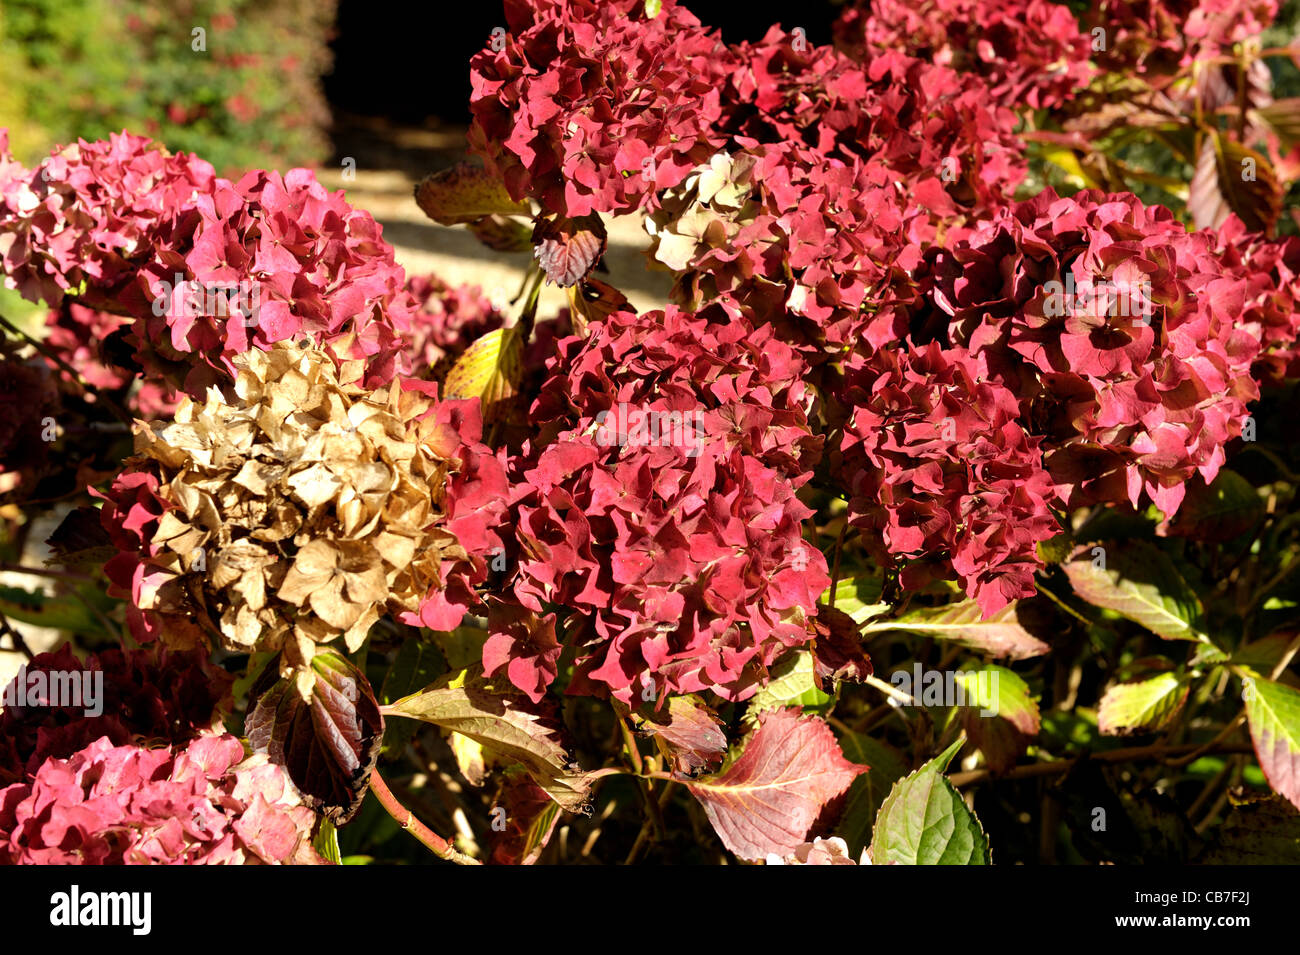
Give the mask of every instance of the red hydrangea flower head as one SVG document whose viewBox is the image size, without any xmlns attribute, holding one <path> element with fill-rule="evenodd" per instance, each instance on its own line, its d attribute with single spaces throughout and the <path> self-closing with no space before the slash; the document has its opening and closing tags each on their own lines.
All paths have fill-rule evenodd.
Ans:
<svg viewBox="0 0 1300 955">
<path fill-rule="evenodd" d="M 848 8 L 834 26 L 838 44 L 857 55 L 895 51 L 926 59 L 942 66 L 984 77 L 996 102 L 1011 107 L 1051 108 L 1061 104 L 1090 79 L 1090 39 L 1082 34 L 1074 16 L 1066 6 L 1044 0 L 921 0 L 874 0 Z"/>
<path fill-rule="evenodd" d="M 102 682 L 102 694 L 96 702 L 101 715 L 87 716 L 85 706 L 51 706 L 29 698 L 27 706 L 7 706 L 0 714 L 0 782 L 11 782 L 32 776 L 49 757 L 66 758 L 103 736 L 116 745 L 147 742 L 184 743 L 203 731 L 219 728 L 218 711 L 229 707 L 232 679 L 226 672 L 210 664 L 205 653 L 169 650 L 157 644 L 147 648 L 126 650 L 109 648 L 80 661 L 66 645 L 56 652 L 39 654 L 26 664 L 22 674 L 31 688 L 37 671 L 47 674 L 68 672 Z"/>
<path fill-rule="evenodd" d="M 499 173 L 513 197 L 537 199 L 544 211 L 574 218 L 594 212 L 621 213 L 640 207 L 656 192 L 676 184 L 724 141 L 715 127 L 722 113 L 720 90 L 731 61 L 721 40 L 674 0 L 664 0 L 657 15 L 649 17 L 641 0 L 531 0 L 506 3 L 507 28 L 472 60 L 471 145 Z"/>
<path fill-rule="evenodd" d="M 520 553 L 513 594 L 519 605 L 540 615 L 544 602 L 578 611 L 567 635 L 580 648 L 572 691 L 626 699 L 653 683 L 659 695 L 708 689 L 728 699 L 748 697 L 777 655 L 812 639 L 812 608 L 829 581 L 824 556 L 801 539 L 801 523 L 812 512 L 794 496 L 820 454 L 820 443 L 806 425 L 812 400 L 802 381 L 804 362 L 767 327 L 757 329 L 671 308 L 638 316 L 620 311 L 590 327 L 587 340 L 566 339 L 552 366 L 552 378 L 532 412 L 556 438 L 529 451 L 514 463 L 513 507 Z M 516 615 L 501 614 L 503 638 L 493 641 L 491 661 L 527 692 L 539 694 L 554 673 L 540 626 L 519 628 Z M 508 665 L 516 659 L 533 660 L 531 669 Z"/>
<path fill-rule="evenodd" d="M 1032 575 L 1041 564 L 1035 546 L 1060 530 L 1049 509 L 1054 496 L 1052 482 L 1042 467 L 1037 439 L 1027 435 L 1017 420 L 1020 408 L 1012 391 L 990 378 L 980 358 L 960 348 L 944 349 L 933 343 L 919 350 L 880 349 L 865 361 L 855 357 L 844 399 L 852 405 L 842 444 L 839 470 L 850 493 L 851 522 L 865 531 L 863 537 L 882 564 L 900 566 L 904 586 L 920 586 L 934 570 L 957 576 L 987 615 L 1036 592 Z"/>
<path fill-rule="evenodd" d="M 1133 195 L 1086 191 L 1064 200 L 1050 190 L 983 223 L 965 239 L 939 255 L 933 300 L 951 320 L 950 338 L 974 351 L 1019 396 L 1022 418 L 1045 438 L 1046 461 L 1068 506 L 1097 501 L 1138 501 L 1144 492 L 1169 517 L 1179 508 L 1186 480 L 1195 472 L 1211 482 L 1225 458 L 1225 443 L 1240 434 L 1248 403 L 1259 395 L 1250 370 L 1260 346 L 1260 329 L 1239 326 L 1248 286 L 1243 276 L 1224 269 L 1214 233 L 1190 233 L 1163 207 L 1146 207 Z"/>
</svg>

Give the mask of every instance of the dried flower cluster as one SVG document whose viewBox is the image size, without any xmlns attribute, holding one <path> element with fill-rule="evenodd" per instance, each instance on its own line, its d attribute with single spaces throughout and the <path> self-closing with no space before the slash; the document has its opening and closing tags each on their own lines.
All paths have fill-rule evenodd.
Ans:
<svg viewBox="0 0 1300 955">
<path fill-rule="evenodd" d="M 110 491 L 104 522 L 119 540 L 132 535 L 138 551 L 124 554 L 110 571 L 140 610 L 198 618 L 231 649 L 278 649 L 288 641 L 309 659 L 311 645 L 341 638 L 354 651 L 383 611 L 416 611 L 431 588 L 440 586 L 440 562 L 465 556 L 452 534 L 435 526 L 442 513 L 443 486 L 455 444 L 422 442 L 412 421 L 427 410 L 427 399 L 394 385 L 371 393 L 360 385 L 361 362 L 348 361 L 338 368 L 321 350 L 284 342 L 267 352 L 255 350 L 236 357 L 236 383 L 226 391 L 212 388 L 203 404 L 183 398 L 173 421 L 139 430 L 136 459 Z M 147 479 L 148 499 L 135 494 L 141 476 Z"/>
</svg>

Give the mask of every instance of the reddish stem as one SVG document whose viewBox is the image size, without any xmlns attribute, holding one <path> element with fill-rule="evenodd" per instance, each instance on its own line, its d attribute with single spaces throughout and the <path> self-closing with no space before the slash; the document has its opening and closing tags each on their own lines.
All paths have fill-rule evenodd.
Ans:
<svg viewBox="0 0 1300 955">
<path fill-rule="evenodd" d="M 370 779 L 370 789 L 389 814 L 404 828 L 438 856 L 461 865 L 481 865 L 479 861 L 466 856 L 422 823 L 405 807 L 396 798 L 389 789 L 377 770 L 373 770 Z"/>
</svg>

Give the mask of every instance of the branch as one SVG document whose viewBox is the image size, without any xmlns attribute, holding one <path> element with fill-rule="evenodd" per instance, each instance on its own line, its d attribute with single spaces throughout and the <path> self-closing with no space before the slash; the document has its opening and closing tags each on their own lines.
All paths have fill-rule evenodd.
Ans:
<svg viewBox="0 0 1300 955">
<path fill-rule="evenodd" d="M 988 768 L 953 774 L 948 777 L 949 782 L 957 787 L 978 783 L 990 778 L 1003 779 L 1014 779 L 1067 773 L 1077 762 L 1083 759 L 1109 763 L 1141 760 L 1150 757 L 1164 758 L 1196 751 L 1203 748 L 1200 744 L 1184 744 L 1176 746 L 1157 745 L 1119 749 L 1044 763 L 1039 763 L 1016 767 L 996 777 Z M 1237 753 L 1252 752 L 1254 748 L 1245 744 L 1228 744 L 1216 747 L 1214 751 L 1224 753 Z"/>
<path fill-rule="evenodd" d="M 392 817 L 396 821 L 439 857 L 463 865 L 482 865 L 480 861 L 471 858 L 462 853 L 419 821 L 414 815 L 399 802 L 389 789 L 376 768 L 371 774 L 369 788 Z"/>
</svg>

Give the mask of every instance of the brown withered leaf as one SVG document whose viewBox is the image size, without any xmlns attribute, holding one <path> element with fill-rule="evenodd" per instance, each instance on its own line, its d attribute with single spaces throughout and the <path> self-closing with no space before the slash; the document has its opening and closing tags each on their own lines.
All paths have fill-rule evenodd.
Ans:
<svg viewBox="0 0 1300 955">
<path fill-rule="evenodd" d="M 82 506 L 69 511 L 46 542 L 53 556 L 45 562 L 48 566 L 59 565 L 71 568 L 100 565 L 115 556 L 117 550 L 102 523 L 99 510 L 92 506 Z"/>
<path fill-rule="evenodd" d="M 467 160 L 427 176 L 415 187 L 415 201 L 428 217 L 444 226 L 471 223 L 489 216 L 530 215 L 528 202 L 515 202 L 510 196 L 503 183 L 482 166 Z"/>
<path fill-rule="evenodd" d="M 723 772 L 713 776 L 683 782 L 700 804 L 726 848 L 744 860 L 758 861 L 772 853 L 785 859 L 797 850 L 827 804 L 846 791 L 854 779 L 867 768 L 846 761 L 830 728 L 818 718 L 801 716 L 796 710 L 772 710 L 762 713 L 752 734 L 743 742 L 740 754 Z"/>
<path fill-rule="evenodd" d="M 568 287 L 566 291 L 569 299 L 571 323 L 575 334 L 585 338 L 589 323 L 603 320 L 616 311 L 633 310 L 627 298 L 617 289 L 602 281 L 588 278 Z"/>
<path fill-rule="evenodd" d="M 339 826 L 349 821 L 361 805 L 380 750 L 385 724 L 369 682 L 355 666 L 333 650 L 315 652 L 309 667 L 301 667 L 274 682 L 252 705 L 244 727 L 253 752 L 266 754 L 271 761 L 284 767 L 308 804 Z M 263 673 L 274 675 L 278 669 L 273 661 Z"/>
<path fill-rule="evenodd" d="M 605 226 L 598 213 L 574 218 L 538 219 L 533 234 L 534 254 L 547 278 L 561 287 L 573 286 L 592 272 L 607 248 L 607 234 Z"/>
</svg>

